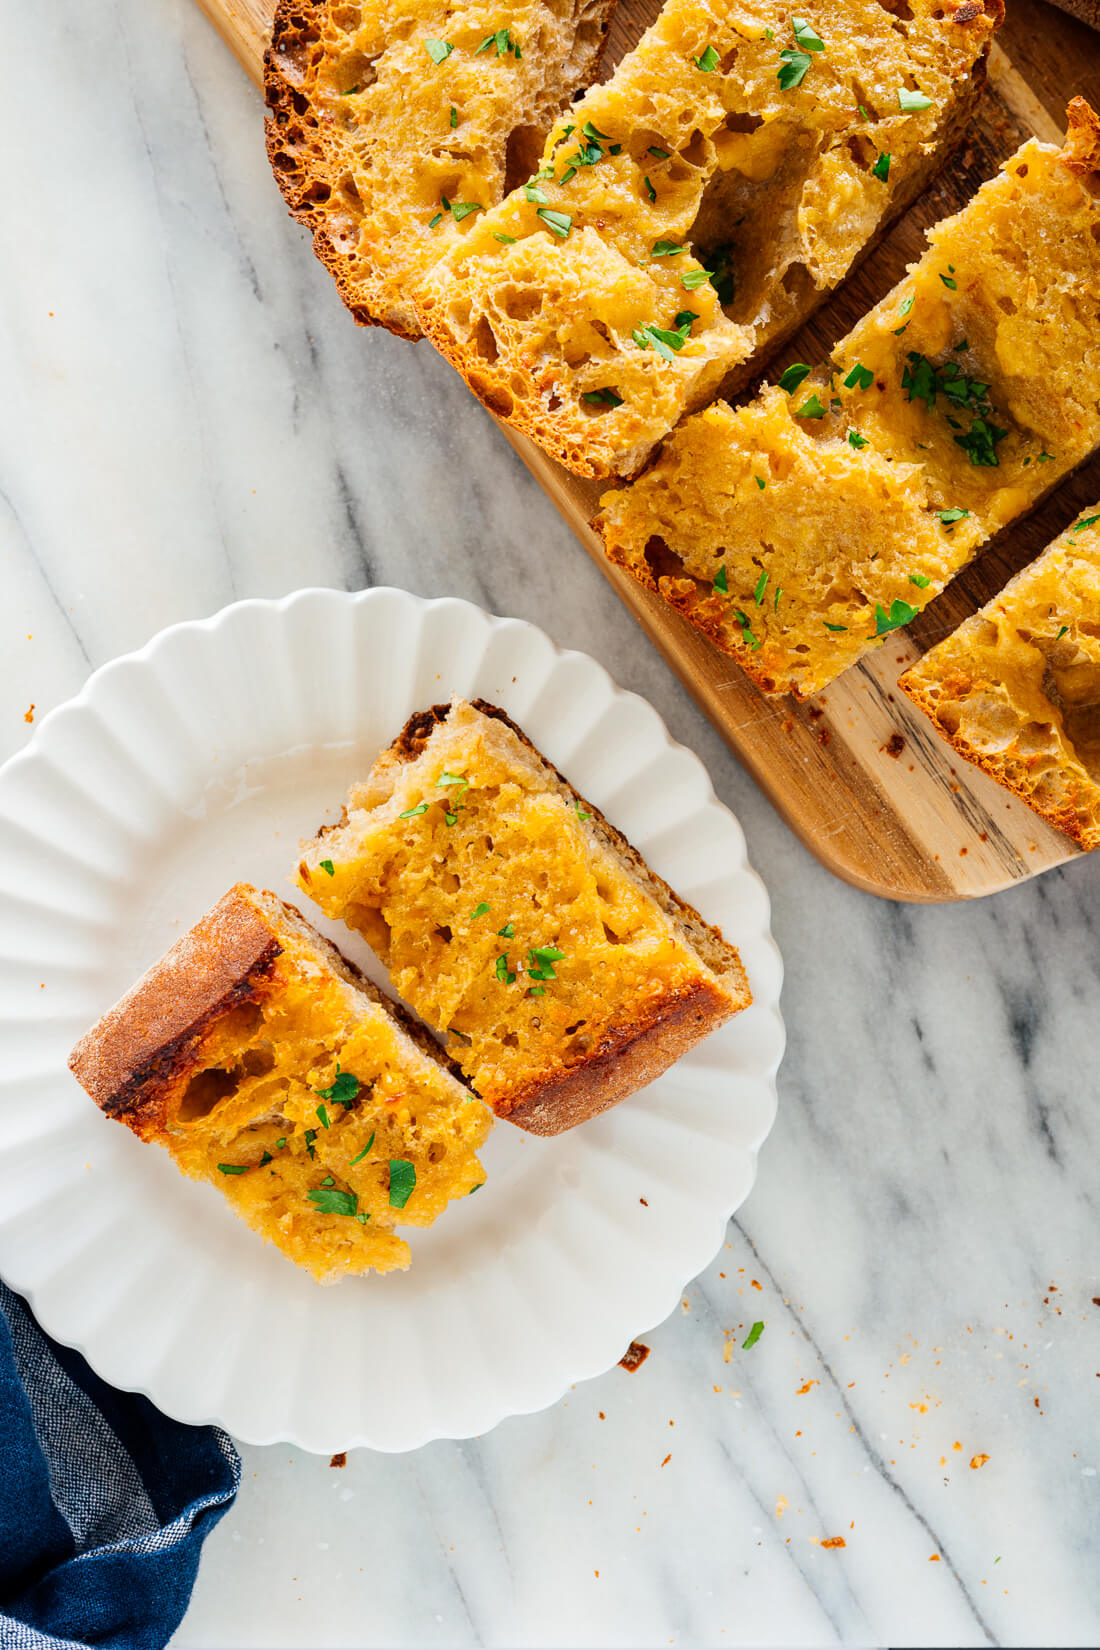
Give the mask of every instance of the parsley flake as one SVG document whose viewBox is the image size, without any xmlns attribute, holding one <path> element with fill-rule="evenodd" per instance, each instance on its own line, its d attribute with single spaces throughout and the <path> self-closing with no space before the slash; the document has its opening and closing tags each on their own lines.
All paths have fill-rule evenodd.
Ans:
<svg viewBox="0 0 1100 1650">
<path fill-rule="evenodd" d="M 454 48 L 453 44 L 445 40 L 439 39 L 425 38 L 424 45 L 426 50 L 433 63 L 438 66 L 453 52 Z"/>
<path fill-rule="evenodd" d="M 235 1176 L 241 1175 L 247 1172 L 249 1165 L 236 1165 L 220 1163 L 217 1166 L 220 1173 L 224 1175 Z"/>
<path fill-rule="evenodd" d="M 920 588 L 925 589 L 930 585 L 930 580 L 929 576 L 922 574 L 909 574 L 909 583 Z"/>
<path fill-rule="evenodd" d="M 363 1148 L 354 1158 L 349 1161 L 349 1166 L 355 1166 L 364 1159 L 373 1146 L 376 1135 L 376 1130 L 373 1130 L 366 1144 Z"/>
<path fill-rule="evenodd" d="M 509 245 L 516 244 L 516 238 L 501 232 L 493 232 L 493 238 L 502 244 Z"/>
<path fill-rule="evenodd" d="M 458 115 L 457 108 L 452 105 L 450 111 L 449 122 L 452 129 L 457 128 L 458 122 Z"/>
<path fill-rule="evenodd" d="M 514 937 L 514 923 L 510 922 L 497 931 L 499 937 L 505 937 L 510 938 Z"/>
<path fill-rule="evenodd" d="M 647 151 L 648 154 L 658 159 L 665 159 L 670 158 L 670 152 L 662 148 L 655 146 L 650 146 Z"/>
<path fill-rule="evenodd" d="M 914 301 L 914 295 L 910 294 L 902 303 L 899 308 L 897 318 L 902 320 L 909 315 L 913 307 Z M 894 334 L 899 335 L 906 330 L 908 323 L 907 320 L 904 325 L 894 329 Z"/>
<path fill-rule="evenodd" d="M 699 57 L 692 60 L 701 72 L 710 73 L 719 65 L 719 55 L 712 45 L 708 45 Z"/>
<path fill-rule="evenodd" d="M 826 629 L 833 632 L 846 632 L 848 629 L 847 625 L 833 624 L 827 621 L 823 621 Z"/>
<path fill-rule="evenodd" d="M 802 383 L 812 370 L 810 366 L 804 363 L 794 363 L 783 372 L 779 379 L 779 387 L 788 394 L 792 394 Z"/>
<path fill-rule="evenodd" d="M 460 786 L 460 795 L 468 788 L 470 783 L 468 779 L 462 775 L 445 772 L 435 781 L 436 788 L 448 788 L 454 785 Z"/>
<path fill-rule="evenodd" d="M 854 450 L 860 450 L 866 447 L 870 444 L 868 438 L 862 435 L 858 430 L 850 429 L 847 436 L 848 443 Z"/>
<path fill-rule="evenodd" d="M 736 609 L 733 614 L 741 628 L 743 643 L 753 651 L 760 647 L 760 640 L 753 634 L 749 617 L 742 609 Z"/>
<path fill-rule="evenodd" d="M 416 1186 L 416 1172 L 414 1163 L 409 1160 L 397 1159 L 390 1161 L 389 1203 L 391 1207 L 402 1209 L 406 1206 Z"/>
<path fill-rule="evenodd" d="M 792 19 L 792 26 L 797 44 L 805 51 L 813 52 L 824 51 L 824 42 L 816 33 L 807 19 L 796 15 Z"/>
<path fill-rule="evenodd" d="M 754 601 L 756 606 L 760 607 L 769 579 L 769 575 L 766 570 L 762 570 L 754 590 Z"/>
<path fill-rule="evenodd" d="M 760 476 L 753 476 L 757 486 L 760 490 L 765 490 L 767 485 L 766 479 Z"/>
<path fill-rule="evenodd" d="M 591 812 L 587 812 L 582 810 L 579 799 L 574 801 L 574 806 L 578 819 L 582 821 L 592 818 Z"/>
<path fill-rule="evenodd" d="M 564 240 L 568 237 L 572 224 L 572 216 L 544 207 L 537 210 L 537 215 L 556 236 Z"/>
<path fill-rule="evenodd" d="M 647 174 L 643 179 L 643 181 L 646 193 L 651 203 L 655 203 L 657 199 L 656 191 Z"/>
<path fill-rule="evenodd" d="M 763 1321 L 757 1320 L 753 1324 L 748 1335 L 742 1345 L 743 1350 L 751 1349 L 759 1340 L 765 1329 L 765 1325 Z"/>
<path fill-rule="evenodd" d="M 937 512 L 939 519 L 945 526 L 949 526 L 960 520 L 966 519 L 969 515 L 969 510 L 958 508 L 952 508 Z"/>
<path fill-rule="evenodd" d="M 820 418 L 825 415 L 826 409 L 815 392 L 811 394 L 803 404 L 796 412 L 796 416 L 804 418 Z"/>
<path fill-rule="evenodd" d="M 488 902 L 481 902 L 471 913 L 471 920 L 477 919 L 484 915 L 488 914 L 491 908 Z"/>
<path fill-rule="evenodd" d="M 857 362 L 844 380 L 844 387 L 851 388 L 867 389 L 874 383 L 874 374 L 872 370 Z"/>
<path fill-rule="evenodd" d="M 899 108 L 906 113 L 918 112 L 931 107 L 931 99 L 918 91 L 912 91 L 906 88 L 899 88 L 898 93 Z"/>
<path fill-rule="evenodd" d="M 316 1109 L 316 1114 L 324 1129 L 329 1129 L 331 1125 L 331 1121 L 325 1104 L 322 1102 Z"/>
<path fill-rule="evenodd" d="M 612 408 L 618 407 L 623 404 L 623 398 L 608 386 L 598 390 L 583 392 L 582 399 L 590 405 L 598 405 L 602 404 Z"/>
<path fill-rule="evenodd" d="M 450 208 L 451 214 L 455 222 L 461 222 L 467 217 L 475 213 L 487 210 L 482 204 L 474 202 L 454 202 Z"/>
<path fill-rule="evenodd" d="M 1073 524 L 1072 532 L 1074 536 L 1081 531 L 1096 525 L 1100 520 L 1100 513 L 1080 518 L 1077 522 Z"/>
<path fill-rule="evenodd" d="M 524 193 L 527 200 L 533 204 L 549 205 L 549 195 L 535 183 L 529 182 L 524 185 Z"/>
<path fill-rule="evenodd" d="M 941 272 L 939 278 L 946 288 L 953 290 L 957 290 L 957 283 L 955 279 Z"/>
<path fill-rule="evenodd" d="M 325 859 L 320 862 L 320 867 L 329 877 L 334 877 L 334 865 L 332 859 Z"/>
<path fill-rule="evenodd" d="M 310 1190 L 307 1195 L 308 1200 L 316 1206 L 318 1212 L 335 1215 L 353 1217 L 358 1214 L 358 1197 L 354 1192 L 324 1188 Z"/>
<path fill-rule="evenodd" d="M 808 53 L 785 48 L 780 54 L 782 65 L 777 74 L 780 89 L 785 91 L 799 87 L 812 64 L 812 59 Z"/>
<path fill-rule="evenodd" d="M 492 49 L 495 45 L 497 57 L 503 56 L 509 52 L 514 54 L 518 61 L 521 57 L 521 51 L 519 46 L 511 40 L 509 29 L 505 27 L 485 38 L 475 51 L 474 55 L 478 55 L 483 52 Z"/>
<path fill-rule="evenodd" d="M 1057 634 L 1054 640 L 1058 641 L 1068 632 L 1069 626 L 1068 624 L 1063 624 Z"/>
<path fill-rule="evenodd" d="M 286 1137 L 281 1137 L 275 1141 L 276 1148 L 280 1150 L 285 1149 L 287 1142 Z"/>
<path fill-rule="evenodd" d="M 688 291 L 696 290 L 709 281 L 713 280 L 715 272 L 703 268 L 686 272 L 681 275 L 681 284 Z"/>
<path fill-rule="evenodd" d="M 422 815 L 428 811 L 429 803 L 423 802 L 401 813 L 398 817 L 402 820 Z"/>
<path fill-rule="evenodd" d="M 875 607 L 876 629 L 876 637 L 880 637 L 900 628 L 909 623 L 918 615 L 920 609 L 896 598 L 892 603 L 888 615 L 878 603 Z"/>
<path fill-rule="evenodd" d="M 543 980 L 553 980 L 557 978 L 552 963 L 565 959 L 565 953 L 553 946 L 528 948 L 528 974 L 533 978 Z"/>
<path fill-rule="evenodd" d="M 515 983 L 516 974 L 508 969 L 507 952 L 497 957 L 495 965 L 495 973 L 498 980 L 509 985 Z"/>
<path fill-rule="evenodd" d="M 685 250 L 682 244 L 666 240 L 658 240 L 654 245 L 651 251 L 651 257 L 656 258 L 666 256 L 674 256 L 681 253 Z"/>
<path fill-rule="evenodd" d="M 871 170 L 873 176 L 877 179 L 884 182 L 888 180 L 891 158 L 889 153 L 884 152 L 879 154 Z"/>
<path fill-rule="evenodd" d="M 360 1080 L 350 1072 L 342 1072 L 338 1061 L 333 1082 L 329 1087 L 313 1091 L 323 1100 L 331 1100 L 347 1108 L 355 1102 L 361 1086 Z"/>
<path fill-rule="evenodd" d="M 713 582 L 713 588 L 717 591 L 723 594 L 728 594 L 728 576 L 726 566 L 723 564 L 720 568 Z"/>
</svg>

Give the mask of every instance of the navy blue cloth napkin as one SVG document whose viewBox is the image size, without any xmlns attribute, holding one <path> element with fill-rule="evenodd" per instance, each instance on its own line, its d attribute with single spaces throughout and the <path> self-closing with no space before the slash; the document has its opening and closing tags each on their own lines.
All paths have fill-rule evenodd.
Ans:
<svg viewBox="0 0 1100 1650">
<path fill-rule="evenodd" d="M 24 1302 L 0 1282 L 0 1650 L 65 1650 L 98 1645 L 113 1650 L 162 1650 L 182 1619 L 192 1590 L 203 1540 L 234 1499 L 240 1476 L 240 1459 L 228 1437 L 214 1428 L 187 1426 L 164 1417 L 145 1397 L 119 1393 L 98 1379 L 79 1355 L 52 1342 L 40 1331 Z"/>
</svg>

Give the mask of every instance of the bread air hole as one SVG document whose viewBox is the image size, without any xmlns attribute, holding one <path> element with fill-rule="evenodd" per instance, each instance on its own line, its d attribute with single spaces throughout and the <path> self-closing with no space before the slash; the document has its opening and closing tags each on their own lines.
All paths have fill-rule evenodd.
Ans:
<svg viewBox="0 0 1100 1650">
<path fill-rule="evenodd" d="M 506 195 L 523 184 L 538 170 L 543 140 L 543 134 L 538 127 L 521 125 L 514 128 L 509 134 L 506 145 L 504 191 Z"/>
<path fill-rule="evenodd" d="M 362 52 L 352 51 L 343 56 L 335 65 L 332 77 L 333 88 L 338 96 L 345 96 L 354 91 L 361 92 L 374 85 L 378 77 L 376 65 L 376 59 Z"/>
<path fill-rule="evenodd" d="M 180 1102 L 177 1115 L 180 1122 L 190 1123 L 209 1116 L 220 1103 L 235 1094 L 243 1073 L 241 1068 L 235 1067 L 229 1070 L 218 1068 L 207 1069 L 199 1072 L 189 1081 Z"/>
</svg>

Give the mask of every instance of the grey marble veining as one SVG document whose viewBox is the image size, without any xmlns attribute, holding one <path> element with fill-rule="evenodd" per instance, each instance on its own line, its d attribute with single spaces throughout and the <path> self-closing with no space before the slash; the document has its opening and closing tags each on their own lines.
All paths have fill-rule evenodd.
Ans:
<svg viewBox="0 0 1100 1650">
<path fill-rule="evenodd" d="M 720 796 L 738 813 L 770 892 L 787 974 L 780 1116 L 727 1247 L 650 1340 L 653 1356 L 636 1376 L 617 1371 L 482 1439 L 393 1458 L 354 1453 L 342 1472 L 289 1448 L 248 1449 L 241 1500 L 210 1541 L 180 1647 L 308 1645 L 1095 1644 L 1100 1636 L 1100 1338 L 1095 1027 L 1100 1003 L 1099 864 L 1084 862 L 981 904 L 940 908 L 892 907 L 835 882 L 791 836 L 672 678 L 480 408 L 429 350 L 354 328 L 278 198 L 263 156 L 257 97 L 188 0 L 29 7 L 0 0 L 17 72 L 8 78 L 8 181 L 0 268 L 1 752 L 18 750 L 36 717 L 77 690 L 90 669 L 172 623 L 244 596 L 389 581 L 426 594 L 451 593 L 543 625 L 558 642 L 593 652 L 622 684 L 645 694 L 708 766 Z M 739 1344 L 757 1316 L 768 1329 L 750 1353 Z"/>
</svg>

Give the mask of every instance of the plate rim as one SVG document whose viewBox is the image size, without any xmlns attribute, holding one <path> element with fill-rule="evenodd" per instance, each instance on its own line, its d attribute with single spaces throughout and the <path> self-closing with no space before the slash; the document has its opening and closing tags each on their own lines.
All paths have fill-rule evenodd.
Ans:
<svg viewBox="0 0 1100 1650">
<path fill-rule="evenodd" d="M 184 633 L 211 635 L 249 609 L 281 616 L 318 598 L 334 607 L 357 609 L 386 598 L 406 602 L 421 612 L 450 605 L 466 609 L 493 632 L 513 626 L 535 633 L 548 645 L 556 661 L 578 660 L 598 674 L 614 699 L 636 701 L 659 731 L 664 749 L 687 757 L 706 787 L 698 808 L 716 807 L 736 826 L 742 860 L 735 870 L 750 877 L 763 904 L 761 930 L 755 937 L 768 953 L 775 983 L 766 1001 L 754 994 L 754 1005 L 769 1018 L 773 1053 L 766 1067 L 752 1071 L 752 1077 L 766 1086 L 767 1112 L 752 1139 L 743 1146 L 748 1160 L 747 1183 L 716 1208 L 709 1235 L 683 1263 L 684 1276 L 633 1334 L 648 1334 L 672 1315 L 685 1289 L 719 1254 L 730 1218 L 749 1196 L 757 1179 L 760 1150 L 774 1126 L 778 1108 L 777 1073 L 786 1049 L 786 1029 L 780 1005 L 784 974 L 783 958 L 771 928 L 771 901 L 765 882 L 749 859 L 746 837 L 737 815 L 717 795 L 707 767 L 695 751 L 672 737 L 661 713 L 643 694 L 621 687 L 604 665 L 589 652 L 560 645 L 539 625 L 525 619 L 493 613 L 466 598 L 447 594 L 428 597 L 388 583 L 351 591 L 332 586 L 307 585 L 278 597 L 246 597 L 222 606 L 206 617 L 182 619 L 159 629 L 142 646 L 106 660 L 91 671 L 78 691 L 49 710 L 38 722 L 29 740 L 0 765 L 0 799 L 12 775 L 41 757 L 50 728 L 89 709 L 99 684 L 117 670 L 148 662 L 156 651 Z M 576 1356 L 576 1372 L 563 1383 L 556 1377 L 530 1398 L 513 1399 L 493 1417 L 460 1427 L 426 1423 L 411 1441 L 388 1442 L 361 1434 L 347 1441 L 345 1429 L 322 1442 L 304 1438 L 292 1418 L 273 1429 L 251 1428 L 195 1405 L 170 1404 L 140 1381 L 119 1382 L 115 1371 L 102 1371 L 82 1338 L 66 1334 L 42 1299 L 44 1284 L 21 1283 L 18 1265 L 4 1253 L 3 1279 L 28 1302 L 37 1321 L 52 1339 L 82 1355 L 97 1375 L 125 1391 L 141 1394 L 164 1413 L 186 1424 L 220 1427 L 245 1444 L 260 1446 L 285 1443 L 319 1455 L 346 1448 L 367 1448 L 388 1454 L 406 1453 L 434 1441 L 456 1441 L 479 1436 L 507 1419 L 539 1413 L 555 1404 L 575 1385 L 598 1378 L 616 1366 L 600 1356 Z"/>
</svg>

